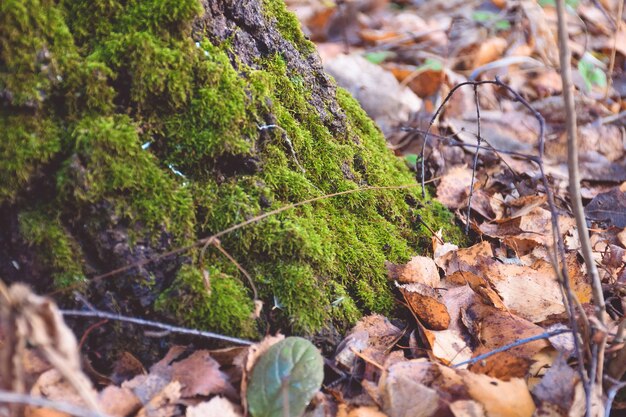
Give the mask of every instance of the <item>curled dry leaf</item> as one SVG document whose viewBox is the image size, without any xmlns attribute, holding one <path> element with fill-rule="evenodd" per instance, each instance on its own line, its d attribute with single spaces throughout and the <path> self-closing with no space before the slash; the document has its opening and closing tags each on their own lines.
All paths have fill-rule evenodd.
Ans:
<svg viewBox="0 0 626 417">
<path fill-rule="evenodd" d="M 420 321 L 427 329 L 436 330 L 442 330 L 447 329 L 450 323 L 450 316 L 445 305 L 442 301 L 441 297 L 434 288 L 418 283 L 401 285 L 396 284 L 409 306 L 412 312 L 418 317 Z"/>
<path fill-rule="evenodd" d="M 515 342 L 521 339 L 539 335 L 545 333 L 544 329 L 528 321 L 514 315 L 483 304 L 476 303 L 463 311 L 462 317 L 463 321 L 475 339 L 480 342 L 484 349 L 480 351 L 474 352 L 475 356 Z M 528 360 L 526 371 L 530 371 L 530 365 L 541 366 L 547 361 L 548 365 L 555 353 L 550 343 L 544 339 L 540 339 L 511 348 L 506 351 L 509 355 Z M 511 375 L 500 361 L 507 360 L 508 355 L 498 357 L 494 355 L 483 360 L 483 364 L 475 369 L 484 371 L 491 370 L 496 375 L 500 376 Z M 523 362 L 516 362 L 516 366 L 523 366 Z M 516 368 L 514 376 L 519 372 Z M 548 356 L 543 355 L 547 352 Z"/>
<path fill-rule="evenodd" d="M 336 363 L 345 369 L 352 370 L 355 363 L 356 353 L 362 352 L 366 349 L 380 353 L 387 356 L 390 349 L 402 335 L 402 331 L 391 323 L 387 318 L 381 315 L 375 314 L 363 318 L 357 323 L 337 348 L 335 356 Z"/>
<path fill-rule="evenodd" d="M 58 369 L 51 369 L 41 374 L 29 393 L 35 397 L 42 397 L 55 402 L 62 402 L 70 404 L 80 408 L 87 408 L 88 404 L 69 382 L 65 380 L 63 375 Z M 43 408 L 32 406 L 27 406 L 24 413 L 33 417 L 45 417 L 49 416 L 60 417 L 68 416 L 68 414 L 47 408 Z M 94 390 L 90 388 L 91 395 L 95 398 L 96 394 Z"/>
<path fill-rule="evenodd" d="M 469 271 L 457 271 L 446 277 L 447 282 L 459 285 L 468 285 L 481 299 L 486 304 L 497 308 L 500 310 L 506 310 L 506 307 L 498 293 L 493 289 L 487 280 Z"/>
<path fill-rule="evenodd" d="M 430 417 L 440 408 L 440 395 L 437 390 L 427 386 L 422 382 L 431 383 L 434 378 L 433 374 L 437 371 L 427 362 L 420 360 L 395 364 L 390 367 L 383 375 L 379 383 L 380 396 L 382 401 L 382 410 L 390 417 Z"/>
<path fill-rule="evenodd" d="M 457 271 L 471 271 L 475 272 L 479 270 L 476 266 L 476 260 L 480 258 L 492 258 L 494 255 L 491 246 L 487 241 L 483 241 L 468 248 L 463 248 L 456 251 L 448 252 L 437 260 L 438 266 L 443 269 L 446 275 L 449 275 Z"/>
<path fill-rule="evenodd" d="M 468 333 L 461 320 L 461 311 L 475 302 L 475 294 L 467 285 L 462 287 L 450 288 L 444 293 L 443 300 L 445 305 L 450 316 L 450 323 L 447 329 L 438 331 L 433 331 L 426 329 L 422 330 L 434 356 L 445 364 L 452 365 L 466 361 L 472 357 L 472 352 L 470 348 L 470 338 Z"/>
<path fill-rule="evenodd" d="M 163 389 L 150 399 L 150 401 L 138 412 L 136 417 L 172 417 L 176 414 L 177 404 L 180 399 L 181 385 L 178 381 L 173 381 L 164 386 Z"/>
</svg>

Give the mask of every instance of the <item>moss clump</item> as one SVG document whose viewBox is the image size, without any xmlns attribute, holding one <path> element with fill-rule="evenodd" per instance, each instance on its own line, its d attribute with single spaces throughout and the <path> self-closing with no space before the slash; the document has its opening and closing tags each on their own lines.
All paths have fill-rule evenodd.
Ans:
<svg viewBox="0 0 626 417">
<path fill-rule="evenodd" d="M 346 116 L 342 130 L 333 130 L 311 103 L 312 89 L 280 53 L 268 53 L 249 66 L 238 60 L 229 42 L 191 40 L 191 23 L 201 10 L 197 0 L 155 1 L 3 1 L 0 57 L 1 125 L 9 140 L 0 142 L 0 179 L 17 178 L 0 184 L 0 203 L 20 212 L 21 238 L 42 247 L 42 260 L 61 277 L 85 274 L 85 259 L 76 242 L 90 246 L 98 273 L 128 262 L 147 244 L 156 252 L 181 246 L 266 212 L 308 199 L 367 186 L 393 186 L 414 181 L 405 166 L 387 150 L 381 133 L 349 94 L 339 88 L 334 98 Z M 224 236 L 220 245 L 252 274 L 262 299 L 274 304 L 273 318 L 299 332 L 316 332 L 331 321 L 341 328 L 355 321 L 363 311 L 389 312 L 394 307 L 383 261 L 403 262 L 430 242 L 430 232 L 415 220 L 419 214 L 433 229 L 443 228 L 445 239 L 461 239 L 450 213 L 429 199 L 423 200 L 418 188 L 391 191 L 371 190 L 334 197 L 288 210 Z M 209 247 L 201 260 L 199 251 L 191 252 L 186 264 L 166 276 L 160 286 L 144 284 L 131 272 L 122 278 L 150 291 L 165 287 L 156 304 L 158 310 L 188 325 L 248 336 L 255 332 L 251 289 L 221 252 Z M 263 0 L 265 18 L 305 56 L 314 50 L 280 0 Z M 110 242 L 111 230 L 128 235 L 128 246 Z M 204 285 L 201 263 L 212 278 L 210 292 Z M 45 65 L 37 62 L 42 50 L 48 51 Z"/>
<path fill-rule="evenodd" d="M 20 232 L 29 243 L 35 246 L 38 254 L 41 258 L 40 262 L 49 265 L 55 286 L 61 288 L 85 281 L 82 263 L 82 253 L 78 244 L 64 228 L 59 218 L 55 217 L 55 213 L 43 208 L 35 210 L 21 212 L 18 218 Z"/>
</svg>

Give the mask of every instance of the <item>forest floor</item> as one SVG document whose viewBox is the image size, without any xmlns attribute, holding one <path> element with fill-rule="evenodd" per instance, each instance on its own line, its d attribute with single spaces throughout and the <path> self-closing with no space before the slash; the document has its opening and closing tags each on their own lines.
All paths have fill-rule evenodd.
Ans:
<svg viewBox="0 0 626 417">
<path fill-rule="evenodd" d="M 22 398 L 29 416 L 103 415 L 85 410 L 96 403 L 103 414 L 113 416 L 243 416 L 297 416 L 303 412 L 308 416 L 391 417 L 444 415 L 465 416 L 600 415 L 609 409 L 626 409 L 626 400 L 618 394 L 626 368 L 624 344 L 626 261 L 626 29 L 619 0 L 567 1 L 567 22 L 575 96 L 582 195 L 595 262 L 598 267 L 607 314 L 598 319 L 568 191 L 568 149 L 556 29 L 557 13 L 552 0 L 487 1 L 287 0 L 288 5 L 300 19 L 306 34 L 316 43 L 327 71 L 356 98 L 385 133 L 390 148 L 433 190 L 437 199 L 455 213 L 475 244 L 463 249 L 442 240 L 437 230 L 432 230 L 432 256 L 416 256 L 404 265 L 388 264 L 389 276 L 409 319 L 393 320 L 376 314 L 362 319 L 337 348 L 335 354 L 324 357 L 304 339 L 273 336 L 251 346 L 244 344 L 218 350 L 199 350 L 176 346 L 148 370 L 128 351 L 112 366 L 114 373 L 104 376 L 86 367 L 93 389 L 79 370 L 80 351 L 54 306 L 30 294 L 20 295 L 33 306 L 29 323 L 41 323 L 40 349 L 24 350 L 25 379 L 34 383 L 30 394 L 47 398 L 46 405 Z M 599 373 L 604 380 L 593 383 Z"/>
</svg>

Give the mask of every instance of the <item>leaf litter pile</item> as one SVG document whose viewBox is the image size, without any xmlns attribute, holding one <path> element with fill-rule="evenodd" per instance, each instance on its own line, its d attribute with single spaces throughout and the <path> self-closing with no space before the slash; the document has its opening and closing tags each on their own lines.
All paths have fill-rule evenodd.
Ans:
<svg viewBox="0 0 626 417">
<path fill-rule="evenodd" d="M 568 184 L 567 110 L 563 100 L 557 37 L 557 11 L 552 0 L 485 1 L 288 0 L 310 38 L 316 42 L 328 72 L 356 97 L 385 133 L 390 147 L 434 190 L 438 200 L 455 212 L 476 244 L 463 249 L 442 240 L 437 230 L 432 230 L 432 256 L 416 256 L 405 265 L 387 264 L 389 279 L 407 316 L 395 320 L 374 314 L 359 321 L 332 354 L 323 357 L 314 345 L 302 337 L 269 336 L 258 344 L 234 339 L 227 348 L 210 351 L 174 345 L 163 359 L 146 369 L 129 351 L 120 355 L 110 375 L 100 375 L 81 359 L 79 343 L 52 301 L 38 296 L 19 284 L 1 288 L 0 376 L 0 415 L 57 416 L 194 416 L 312 417 L 527 416 L 598 416 L 626 409 L 626 396 L 620 393 L 626 368 L 624 297 L 626 278 L 626 75 L 626 29 L 619 0 L 567 1 L 564 16 L 569 39 L 579 151 L 580 191 L 590 232 L 591 254 L 597 267 L 605 311 L 600 311 L 576 226 Z"/>
</svg>

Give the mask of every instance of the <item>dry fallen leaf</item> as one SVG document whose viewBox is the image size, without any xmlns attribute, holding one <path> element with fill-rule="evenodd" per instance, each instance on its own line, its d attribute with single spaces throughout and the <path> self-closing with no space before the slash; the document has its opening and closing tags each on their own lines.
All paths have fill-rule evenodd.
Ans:
<svg viewBox="0 0 626 417">
<path fill-rule="evenodd" d="M 200 395 L 203 396 L 215 395 L 215 394 L 228 396 L 232 398 L 236 397 L 237 393 L 228 380 L 227 376 L 221 371 L 219 363 L 212 358 L 210 352 L 206 350 L 197 350 L 185 359 L 175 362 L 171 366 L 171 380 L 180 382 L 182 388 L 180 393 L 182 398 L 188 398 Z"/>
<path fill-rule="evenodd" d="M 442 330 L 447 329 L 450 323 L 450 316 L 447 311 L 446 307 L 437 291 L 431 287 L 420 283 L 414 283 L 412 284 L 396 285 L 409 305 L 410 309 L 419 319 L 422 324 L 427 328 L 433 330 Z"/>
<path fill-rule="evenodd" d="M 473 64 L 472 68 L 476 68 L 500 58 L 502 56 L 508 45 L 507 40 L 499 37 L 493 37 L 482 42 L 481 43 L 474 55 Z"/>
<path fill-rule="evenodd" d="M 98 400 L 101 405 L 102 412 L 112 417 L 125 417 L 133 414 L 141 408 L 142 404 L 138 397 L 128 388 L 122 388 L 112 385 L 110 385 L 103 389 L 99 394 Z"/>
<path fill-rule="evenodd" d="M 386 264 L 389 278 L 403 284 L 406 283 L 420 283 L 434 288 L 435 287 L 439 286 L 440 279 L 437 266 L 431 258 L 423 256 L 415 256 L 406 265 L 398 265 L 388 262 Z"/>
<path fill-rule="evenodd" d="M 177 381 L 172 381 L 166 385 L 163 389 L 150 399 L 150 401 L 141 408 L 137 414 L 137 417 L 172 417 L 176 415 L 177 405 L 176 405 L 180 398 L 181 384 Z"/>
<path fill-rule="evenodd" d="M 533 393 L 538 402 L 538 410 L 540 413 L 542 409 L 555 407 L 560 410 L 571 416 L 580 416 L 584 415 L 584 410 L 579 410 L 571 415 L 571 409 L 574 402 L 576 388 L 580 382 L 580 378 L 577 372 L 570 367 L 562 356 L 558 356 L 539 384 L 534 387 Z"/>
<path fill-rule="evenodd" d="M 437 261 L 438 266 L 443 269 L 446 275 L 450 275 L 457 271 L 463 271 L 478 272 L 479 270 L 476 266 L 476 260 L 479 259 L 492 258 L 494 255 L 489 242 L 484 241 L 467 248 L 463 248 L 456 251 L 451 251 L 440 257 Z"/>
<path fill-rule="evenodd" d="M 457 271 L 446 277 L 447 282 L 459 285 L 467 285 L 481 298 L 484 303 L 495 307 L 501 310 L 506 310 L 506 307 L 498 293 L 493 289 L 487 280 L 469 271 Z"/>
<path fill-rule="evenodd" d="M 452 210 L 464 207 L 467 203 L 472 175 L 471 169 L 465 166 L 458 166 L 452 168 L 442 177 L 438 186 L 437 187 L 437 199 L 448 208 Z"/>
<path fill-rule="evenodd" d="M 386 417 L 388 416 L 376 408 L 372 407 L 359 407 L 354 409 L 353 409 L 348 413 L 348 417 Z"/>
<path fill-rule="evenodd" d="M 482 345 L 483 349 L 474 353 L 476 356 L 515 342 L 521 339 L 539 335 L 545 333 L 544 329 L 528 321 L 514 315 L 483 304 L 476 303 L 463 311 L 462 319 L 472 335 Z M 556 354 L 550 343 L 544 339 L 540 339 L 507 349 L 507 353 L 523 359 L 529 360 L 527 372 L 534 368 L 549 364 Z M 501 377 L 508 374 L 505 365 L 497 361 L 502 360 L 508 360 L 506 355 L 499 358 L 494 355 L 483 360 L 483 363 L 476 369 L 488 370 Z M 516 366 L 522 366 L 523 362 L 516 362 Z M 518 373 L 517 369 L 511 371 Z"/>
<path fill-rule="evenodd" d="M 510 417 L 528 417 L 532 416 L 535 410 L 535 405 L 528 389 L 528 387 L 524 379 L 514 378 L 507 382 L 502 381 L 482 374 L 475 374 L 469 371 L 459 370 L 458 372 L 462 377 L 472 399 L 481 404 L 485 410 L 487 416 Z"/>
<path fill-rule="evenodd" d="M 383 360 L 389 353 L 390 349 L 402 335 L 402 331 L 391 323 L 387 318 L 381 315 L 375 314 L 363 318 L 358 322 L 340 344 L 337 348 L 335 356 L 335 360 L 337 364 L 348 370 L 352 370 L 356 362 L 356 354 L 369 349 L 369 353 L 378 352 L 383 356 Z"/>
<path fill-rule="evenodd" d="M 447 365 L 452 365 L 467 361 L 472 357 L 472 351 L 470 348 L 470 338 L 468 333 L 461 320 L 461 311 L 473 303 L 475 295 L 473 291 L 467 286 L 450 288 L 444 293 L 443 300 L 445 305 L 450 316 L 450 323 L 447 329 L 438 331 L 432 331 L 424 328 L 422 331 L 432 351 L 432 355 Z"/>
<path fill-rule="evenodd" d="M 206 402 L 200 403 L 194 406 L 189 406 L 186 411 L 186 417 L 242 417 L 242 414 L 238 407 L 225 398 L 217 396 Z"/>
<path fill-rule="evenodd" d="M 418 372 L 430 372 L 431 366 L 428 362 L 418 360 L 395 364 L 390 367 L 383 375 L 379 383 L 379 388 L 382 401 L 382 410 L 390 417 L 430 417 L 440 408 L 440 394 L 434 389 L 428 387 L 419 381 Z"/>
</svg>

